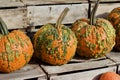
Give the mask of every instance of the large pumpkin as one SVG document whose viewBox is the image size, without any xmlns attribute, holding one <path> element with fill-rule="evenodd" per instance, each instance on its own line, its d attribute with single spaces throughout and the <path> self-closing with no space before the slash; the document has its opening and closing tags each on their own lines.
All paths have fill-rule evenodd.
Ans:
<svg viewBox="0 0 120 80">
<path fill-rule="evenodd" d="M 61 25 L 61 22 L 65 15 L 65 13 L 70 9 L 66 8 L 65 9 L 59 18 L 56 24 L 57 25 L 53 24 L 50 23 L 43 26 L 38 30 L 34 36 L 34 42 L 35 56 L 42 61 L 53 65 L 61 65 L 67 63 L 75 54 L 76 49 L 77 45 L 77 40 L 74 33 L 70 30 L 72 29 L 70 29 L 64 25 Z"/>
<path fill-rule="evenodd" d="M 19 69 L 29 62 L 32 56 L 33 52 L 33 47 L 31 41 L 27 35 L 21 31 L 19 30 L 15 30 L 9 33 L 7 28 L 5 24 L 0 17 L 0 29 L 2 33 L 0 40 L 0 71 L 3 72 L 11 72 Z"/>
<path fill-rule="evenodd" d="M 111 22 L 116 31 L 116 43 L 114 47 L 114 48 L 116 51 L 120 51 L 120 7 L 116 7 L 118 8 L 115 8 L 110 12 L 108 16 L 108 20 Z"/>
<path fill-rule="evenodd" d="M 93 7 L 93 11 L 92 11 L 90 20 L 86 19 L 80 19 L 74 22 L 71 28 L 75 33 L 76 36 L 78 40 L 77 50 L 77 54 L 78 54 L 83 57 L 90 58 L 95 58 L 99 57 L 104 56 L 111 51 L 115 43 L 115 31 L 111 23 L 108 21 L 102 18 L 99 18 L 95 19 L 95 15 L 94 15 L 96 11 L 99 1 L 100 0 L 98 0 L 94 8 Z"/>
<path fill-rule="evenodd" d="M 119 75 L 114 72 L 106 72 L 101 75 L 99 80 L 120 80 L 120 75 Z"/>
</svg>

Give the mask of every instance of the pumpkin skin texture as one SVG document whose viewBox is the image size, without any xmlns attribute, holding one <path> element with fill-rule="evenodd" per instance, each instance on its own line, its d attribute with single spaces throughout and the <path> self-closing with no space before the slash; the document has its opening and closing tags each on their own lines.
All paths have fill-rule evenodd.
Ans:
<svg viewBox="0 0 120 80">
<path fill-rule="evenodd" d="M 99 80 L 120 80 L 120 76 L 114 72 L 106 72 L 101 75 Z"/>
<path fill-rule="evenodd" d="M 35 56 L 42 61 L 52 65 L 62 65 L 68 63 L 70 60 L 75 54 L 76 49 L 77 45 L 77 40 L 75 35 L 72 31 L 72 30 L 67 27 L 66 26 L 61 24 L 61 22 L 69 9 L 67 8 L 66 7 L 58 19 L 56 25 L 50 23 L 43 26 L 38 30 L 34 36 L 33 40 L 34 42 Z"/>
<path fill-rule="evenodd" d="M 116 7 L 118 8 L 114 8 L 110 13 L 109 12 L 108 19 L 112 24 L 116 31 L 116 43 L 114 47 L 114 50 L 119 51 L 120 51 L 120 7 Z"/>
<path fill-rule="evenodd" d="M 35 56 L 41 60 L 47 63 L 54 65 L 59 65 L 66 64 L 75 54 L 76 49 L 77 45 L 77 40 L 74 33 L 67 27 L 63 25 L 61 25 L 61 29 L 59 29 L 59 31 L 55 28 L 53 24 L 47 24 L 43 26 L 39 29 L 41 30 L 38 30 L 34 36 L 34 42 Z"/>
<path fill-rule="evenodd" d="M 91 25 L 89 24 L 89 20 L 81 19 L 77 20 L 72 26 L 71 28 L 75 34 L 78 40 L 77 53 L 78 54 L 83 57 L 90 58 L 95 58 L 104 56 L 109 52 L 111 51 L 115 43 L 115 31 L 113 27 L 110 22 L 104 19 L 100 18 L 99 17 L 96 21 L 96 24 L 95 25 Z"/>
<path fill-rule="evenodd" d="M 5 72 L 7 73 L 12 72 L 21 68 L 30 61 L 31 58 L 33 54 L 34 49 L 33 51 L 33 46 L 31 41 L 27 35 L 21 31 L 19 30 L 14 30 L 10 32 L 5 34 L 6 35 L 2 35 L 0 39 L 0 72 Z M 4 29 L 2 29 L 3 27 L 1 27 L 0 30 L 3 30 L 3 31 L 4 33 L 6 29 L 7 32 L 7 26 L 6 28 L 4 27 Z"/>
<path fill-rule="evenodd" d="M 77 54 L 81 56 L 81 57 L 90 58 L 96 58 L 104 56 L 111 51 L 113 47 L 115 44 L 115 39 L 116 35 L 115 34 L 115 30 L 112 25 L 108 20 L 101 18 L 95 18 L 95 14 L 100 0 L 96 0 L 95 3 L 96 1 L 94 8 L 93 6 L 93 11 L 92 9 L 90 19 L 83 19 L 85 18 L 77 20 L 73 23 L 73 24 L 71 28 L 75 34 L 77 38 L 78 42 L 77 49 Z"/>
</svg>

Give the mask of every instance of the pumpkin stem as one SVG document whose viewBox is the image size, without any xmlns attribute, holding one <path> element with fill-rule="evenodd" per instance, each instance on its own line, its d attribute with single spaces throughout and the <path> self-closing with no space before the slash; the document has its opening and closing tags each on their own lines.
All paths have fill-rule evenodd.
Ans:
<svg viewBox="0 0 120 80">
<path fill-rule="evenodd" d="M 93 25 L 94 25 L 96 21 L 95 16 L 99 3 L 100 0 L 97 0 L 94 7 L 93 7 L 90 18 L 90 24 Z"/>
<path fill-rule="evenodd" d="M 1 17 L 0 18 L 0 28 L 2 35 L 7 35 L 9 32 L 7 26 L 4 21 L 3 21 Z"/>
<path fill-rule="evenodd" d="M 69 10 L 69 8 L 67 6 L 63 11 L 59 17 L 55 26 L 55 27 L 59 29 L 61 24 L 61 23 Z"/>
</svg>

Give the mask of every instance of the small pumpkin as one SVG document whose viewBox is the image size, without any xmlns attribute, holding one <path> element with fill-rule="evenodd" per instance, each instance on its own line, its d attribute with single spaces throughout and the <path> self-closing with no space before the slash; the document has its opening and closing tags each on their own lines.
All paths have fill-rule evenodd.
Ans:
<svg viewBox="0 0 120 80">
<path fill-rule="evenodd" d="M 120 7 L 116 7 L 118 8 L 114 8 L 108 15 L 108 19 L 112 24 L 116 31 L 116 43 L 114 47 L 114 50 L 119 51 L 120 51 Z"/>
<path fill-rule="evenodd" d="M 101 75 L 99 80 L 120 80 L 120 75 L 116 74 L 118 73 L 112 72 L 106 72 Z"/>
<path fill-rule="evenodd" d="M 115 30 L 112 25 L 108 20 L 101 18 L 97 18 L 96 20 L 95 15 L 95 13 L 97 9 L 99 2 L 99 0 L 97 0 L 97 1 L 94 8 L 93 8 L 90 19 L 91 20 L 87 19 L 83 18 L 83 19 L 76 20 L 73 24 L 71 28 L 75 34 L 78 40 L 77 50 L 77 54 L 81 56 L 81 57 L 90 58 L 96 58 L 104 56 L 111 51 L 115 43 Z"/>
<path fill-rule="evenodd" d="M 33 46 L 30 39 L 29 38 L 26 34 L 19 30 L 14 30 L 10 32 L 8 30 L 6 25 L 2 19 L 0 17 L 0 28 L 1 32 L 0 36 L 1 34 L 0 41 L 0 71 L 3 72 L 12 72 L 19 69 L 29 62 L 32 56 L 33 52 Z"/>
<path fill-rule="evenodd" d="M 75 54 L 76 49 L 77 45 L 77 40 L 74 33 L 73 33 L 71 29 L 70 29 L 66 26 L 61 24 L 62 21 L 64 17 L 69 10 L 69 8 L 65 8 L 65 9 L 62 13 L 58 19 L 57 23 L 55 24 L 50 23 L 48 24 L 43 25 L 35 34 L 33 39 L 34 43 L 33 41 L 35 52 L 35 56 L 42 61 L 52 65 L 59 65 L 66 64 Z"/>
</svg>

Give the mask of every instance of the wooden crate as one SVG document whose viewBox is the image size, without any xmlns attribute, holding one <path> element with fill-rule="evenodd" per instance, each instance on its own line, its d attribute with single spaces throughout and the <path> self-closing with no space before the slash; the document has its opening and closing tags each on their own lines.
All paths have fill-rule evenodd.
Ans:
<svg viewBox="0 0 120 80">
<path fill-rule="evenodd" d="M 58 17 L 65 7 L 69 7 L 71 9 L 70 10 L 65 18 L 65 19 L 63 22 L 63 24 L 70 24 L 70 25 L 76 20 L 80 18 L 87 18 L 89 13 L 93 6 L 93 1 L 95 0 L 0 0 L 0 15 L 6 23 L 9 29 L 22 29 L 26 28 L 30 26 L 35 26 L 39 27 L 47 23 L 55 23 Z M 0 73 L 0 79 L 5 80 L 20 80 L 36 78 L 38 80 L 83 80 L 96 80 L 98 79 L 100 74 L 104 72 L 111 71 L 117 72 L 116 71 L 117 69 L 118 73 L 120 71 L 119 64 L 120 64 L 119 59 L 119 54 L 117 54 L 113 52 L 111 52 L 111 54 L 106 56 L 106 57 L 95 59 L 87 60 L 76 58 L 76 57 L 72 59 L 69 63 L 61 66 L 52 66 L 45 64 L 32 64 L 30 63 L 25 66 L 19 70 L 12 73 L 6 74 Z M 112 9 L 119 6 L 120 1 L 119 0 L 101 0 L 101 2 L 96 15 L 97 17 L 101 17 L 105 18 Z M 34 29 L 35 31 L 37 30 L 35 29 Z"/>
<path fill-rule="evenodd" d="M 88 12 L 88 4 L 71 4 L 73 5 L 69 4 L 64 4 L 66 5 L 51 5 L 37 6 L 29 6 L 27 7 L 28 13 L 29 14 L 27 14 L 31 25 L 31 22 L 34 26 L 43 25 L 47 23 L 55 23 L 57 20 L 59 16 L 65 7 L 71 8 L 70 9 L 70 10 L 63 21 L 63 24 L 70 24 L 74 22 L 76 21 L 74 20 L 76 20 L 83 17 L 86 18 L 87 18 L 88 14 L 87 16 Z M 80 10 L 75 10 L 78 9 Z"/>
<path fill-rule="evenodd" d="M 101 58 L 88 60 L 85 60 L 77 58 L 73 58 L 69 63 L 61 66 L 51 66 L 46 64 L 42 64 L 42 66 L 40 63 L 41 66 L 48 75 L 49 80 L 98 80 L 98 78 L 100 74 L 108 71 L 112 71 L 116 72 L 117 65 L 116 67 L 115 64 L 117 63 L 115 63 L 109 59 L 108 59 L 105 57 Z"/>
<path fill-rule="evenodd" d="M 111 52 L 111 53 L 107 55 L 107 57 L 116 63 L 117 67 L 117 73 L 119 73 L 120 75 L 120 52 Z"/>
<path fill-rule="evenodd" d="M 39 64 L 38 64 L 35 62 L 30 62 L 30 63 L 26 65 L 22 68 L 19 70 L 15 71 L 11 73 L 0 73 L 0 79 L 3 80 L 27 80 L 35 78 L 33 79 L 37 80 L 47 80 L 47 77 L 43 70 L 40 68 Z"/>
</svg>

